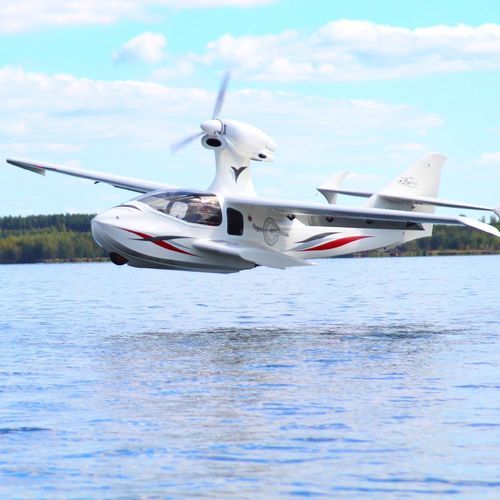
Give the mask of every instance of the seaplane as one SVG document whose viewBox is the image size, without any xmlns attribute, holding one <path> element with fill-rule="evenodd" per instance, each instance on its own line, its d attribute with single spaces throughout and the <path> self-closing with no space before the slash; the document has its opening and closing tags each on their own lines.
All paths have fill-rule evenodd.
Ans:
<svg viewBox="0 0 500 500">
<path fill-rule="evenodd" d="M 339 172 L 316 189 L 326 198 L 324 203 L 297 202 L 257 196 L 252 180 L 252 162 L 273 162 L 276 144 L 267 133 L 247 123 L 220 117 L 229 79 L 227 72 L 219 89 L 211 118 L 201 123 L 199 132 L 173 144 L 172 151 L 178 150 L 199 138 L 203 147 L 215 153 L 215 177 L 207 190 L 180 189 L 168 184 L 43 162 L 11 158 L 5 160 L 10 164 L 44 176 L 49 171 L 91 180 L 95 183 L 103 183 L 141 194 L 133 199 L 100 213 L 91 220 L 91 228 L 94 239 L 107 253 L 114 264 L 145 268 L 221 273 L 231 273 L 263 266 L 281 269 L 312 264 L 313 260 L 391 247 L 431 235 L 434 224 L 466 226 L 499 237 L 500 232 L 493 226 L 462 215 L 440 215 L 435 213 L 435 207 L 450 207 L 472 210 L 493 211 L 500 219 L 500 208 L 438 198 L 441 171 L 446 157 L 439 153 L 427 153 L 379 191 L 371 192 L 348 190 L 340 187 L 348 172 Z M 360 197 L 366 199 L 362 207 L 342 206 L 336 202 L 339 195 Z"/>
</svg>

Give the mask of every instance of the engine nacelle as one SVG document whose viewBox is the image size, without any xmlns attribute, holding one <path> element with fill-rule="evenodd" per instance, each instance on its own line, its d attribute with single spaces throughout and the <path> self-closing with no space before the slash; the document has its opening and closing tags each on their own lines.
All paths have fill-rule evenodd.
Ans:
<svg viewBox="0 0 500 500">
<path fill-rule="evenodd" d="M 223 130 L 222 134 L 228 138 L 235 150 L 242 155 L 256 161 L 273 161 L 274 157 L 273 151 L 277 148 L 274 140 L 267 134 L 258 128 L 248 124 L 234 120 L 223 120 Z"/>
<path fill-rule="evenodd" d="M 264 132 L 258 128 L 248 124 L 234 120 L 226 120 L 215 119 L 206 121 L 201 124 L 201 128 L 205 133 L 201 139 L 202 146 L 208 149 L 215 150 L 220 150 L 227 149 L 234 154 L 241 157 L 248 158 L 255 161 L 273 161 L 276 145 L 272 138 Z"/>
</svg>

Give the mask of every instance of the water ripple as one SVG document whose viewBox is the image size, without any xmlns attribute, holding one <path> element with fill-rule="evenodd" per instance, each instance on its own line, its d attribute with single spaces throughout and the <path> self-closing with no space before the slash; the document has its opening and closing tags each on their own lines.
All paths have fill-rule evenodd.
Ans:
<svg viewBox="0 0 500 500">
<path fill-rule="evenodd" d="M 0 494 L 1 498 L 150 497 L 272 498 L 277 497 L 401 497 L 459 495 L 472 498 L 495 498 L 499 491 L 500 415 L 498 368 L 500 364 L 500 317 L 492 297 L 500 279 L 499 257 L 421 259 L 347 259 L 326 261 L 314 268 L 297 268 L 284 272 L 262 269 L 233 276 L 201 275 L 120 268 L 105 264 L 11 266 L 0 269 L 0 288 L 9 290 L 0 301 L 0 328 L 2 344 L 0 380 Z"/>
</svg>

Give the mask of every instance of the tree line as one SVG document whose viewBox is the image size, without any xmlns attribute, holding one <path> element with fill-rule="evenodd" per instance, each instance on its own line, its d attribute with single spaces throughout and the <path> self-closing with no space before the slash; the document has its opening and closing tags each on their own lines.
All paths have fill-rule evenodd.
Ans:
<svg viewBox="0 0 500 500">
<path fill-rule="evenodd" d="M 90 232 L 90 220 L 95 216 L 92 214 L 57 214 L 53 215 L 10 216 L 0 217 L 0 263 L 29 263 L 56 260 L 82 260 L 103 258 L 107 254 L 94 241 Z"/>
<path fill-rule="evenodd" d="M 424 238 L 410 242 L 397 248 L 402 253 L 406 255 L 422 255 L 450 253 L 500 253 L 500 239 L 480 231 L 461 226 L 434 226 L 433 233 L 431 238 Z M 500 230 L 500 225 L 492 216 L 489 223 Z M 484 217 L 481 221 L 485 222 Z"/>
<path fill-rule="evenodd" d="M 56 214 L 52 215 L 10 216 L 0 217 L 0 264 L 41 262 L 55 260 L 92 260 L 106 257 L 106 252 L 95 243 L 90 232 L 90 221 L 95 214 Z M 401 255 L 426 255 L 438 253 L 500 253 L 500 240 L 485 233 L 467 228 L 454 226 L 434 226 L 433 237 L 413 241 L 390 250 L 386 253 Z M 490 223 L 500 229 L 500 225 L 492 216 Z M 370 252 L 363 255 L 377 255 L 381 252 Z"/>
</svg>

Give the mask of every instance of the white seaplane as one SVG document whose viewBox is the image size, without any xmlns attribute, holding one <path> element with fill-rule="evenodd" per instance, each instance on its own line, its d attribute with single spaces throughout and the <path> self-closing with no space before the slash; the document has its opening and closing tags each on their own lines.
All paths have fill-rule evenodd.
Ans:
<svg viewBox="0 0 500 500">
<path fill-rule="evenodd" d="M 200 124 L 202 131 L 173 145 L 175 150 L 200 137 L 202 146 L 214 151 L 216 168 L 215 178 L 207 191 L 179 189 L 167 184 L 48 163 L 18 159 L 7 159 L 8 163 L 42 175 L 51 171 L 109 184 L 116 187 L 141 193 L 139 197 L 98 214 L 91 222 L 94 239 L 108 254 L 112 263 L 136 267 L 223 273 L 230 273 L 261 266 L 284 269 L 293 266 L 310 265 L 312 259 L 324 258 L 389 247 L 432 235 L 433 224 L 468 226 L 499 237 L 500 233 L 495 227 L 468 217 L 456 215 L 440 215 L 433 213 L 436 206 L 493 211 L 500 218 L 500 209 L 438 198 L 440 175 L 446 157 L 438 153 L 428 153 L 378 192 L 365 192 L 342 189 L 340 185 L 348 172 L 341 172 L 317 188 L 329 203 L 294 202 L 256 197 L 251 174 L 251 161 L 272 161 L 276 146 L 274 141 L 260 129 L 242 122 L 219 118 L 228 82 L 227 73 L 218 94 L 211 119 Z M 338 194 L 368 198 L 362 207 L 341 206 L 336 203 Z"/>
</svg>

